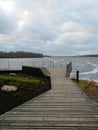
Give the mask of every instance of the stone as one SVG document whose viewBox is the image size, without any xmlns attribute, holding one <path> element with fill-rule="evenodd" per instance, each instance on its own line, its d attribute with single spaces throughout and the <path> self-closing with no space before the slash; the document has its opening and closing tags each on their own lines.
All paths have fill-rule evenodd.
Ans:
<svg viewBox="0 0 98 130">
<path fill-rule="evenodd" d="M 18 90 L 17 89 L 17 87 L 15 86 L 4 85 L 1 89 L 3 91 L 9 92 L 14 91 Z"/>
<path fill-rule="evenodd" d="M 9 73 L 9 75 L 14 76 L 18 75 L 15 73 Z"/>
</svg>

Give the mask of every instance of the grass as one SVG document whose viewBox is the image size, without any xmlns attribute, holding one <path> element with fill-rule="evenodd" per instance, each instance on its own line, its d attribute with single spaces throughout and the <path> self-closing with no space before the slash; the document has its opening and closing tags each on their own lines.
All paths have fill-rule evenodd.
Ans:
<svg viewBox="0 0 98 130">
<path fill-rule="evenodd" d="M 40 79 L 33 77 L 30 76 L 26 77 L 22 75 L 15 76 L 11 76 L 6 74 L 4 75 L 0 75 L 0 81 L 4 80 L 2 81 L 6 82 L 4 81 L 13 81 L 18 82 L 31 83 L 40 83 Z"/>
<path fill-rule="evenodd" d="M 21 104 L 27 101 L 40 94 L 45 92 L 51 88 L 50 84 L 50 80 L 49 79 L 45 77 L 39 78 L 40 77 L 35 77 L 25 74 L 20 73 L 15 76 L 7 75 L 9 74 L 4 74 L 0 75 L 0 114 L 2 114 Z M 11 92 L 1 91 L 1 89 L 3 85 L 10 85 L 18 87 L 16 88 L 18 89 L 14 92 Z"/>
<path fill-rule="evenodd" d="M 78 84 L 74 78 L 73 80 L 72 78 L 72 80 L 76 83 L 77 83 L 77 85 L 77 86 L 83 90 L 91 99 L 97 103 L 98 103 L 98 84 L 95 82 L 91 80 L 79 80 Z"/>
</svg>

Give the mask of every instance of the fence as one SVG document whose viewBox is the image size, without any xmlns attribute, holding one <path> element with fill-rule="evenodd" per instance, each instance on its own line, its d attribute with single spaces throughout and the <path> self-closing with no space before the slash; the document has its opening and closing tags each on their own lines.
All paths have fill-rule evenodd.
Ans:
<svg viewBox="0 0 98 130">
<path fill-rule="evenodd" d="M 65 67 L 66 69 L 66 77 L 69 77 L 72 70 L 72 62 L 71 62 L 68 64 L 67 64 L 63 61 L 58 60 L 60 61 L 43 61 L 39 60 L 35 61 L 27 60 L 23 60 L 25 61 L 6 61 L 0 62 L 0 70 L 22 70 L 22 66 L 37 67 L 43 67 L 41 68 L 46 67 L 47 69 L 47 67 L 51 68 L 58 67 Z"/>
<path fill-rule="evenodd" d="M 0 60 L 0 70 L 22 70 L 22 66 L 38 67 L 51 67 L 49 68 L 58 67 L 66 67 L 66 63 L 63 61 L 47 61 L 49 60 L 43 61 L 39 60 L 35 61 L 27 60 L 21 61 L 17 60 L 19 61 L 16 60 L 12 61 L 13 60 L 9 61 L 5 60 L 1 62 Z"/>
</svg>

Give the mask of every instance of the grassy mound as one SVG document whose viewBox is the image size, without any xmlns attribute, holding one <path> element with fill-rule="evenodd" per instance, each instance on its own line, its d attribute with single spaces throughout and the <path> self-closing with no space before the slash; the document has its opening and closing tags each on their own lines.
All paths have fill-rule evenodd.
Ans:
<svg viewBox="0 0 98 130">
<path fill-rule="evenodd" d="M 4 75 L 0 75 L 0 114 L 2 114 L 21 104 L 25 102 L 42 93 L 50 89 L 50 83 L 49 79 L 45 77 L 39 78 L 40 77 L 35 77 L 25 74 L 17 74 L 16 76 L 12 76 L 7 74 L 2 74 Z M 17 90 L 13 92 L 13 91 L 11 92 L 1 91 L 1 89 L 3 85 L 6 85 L 17 86 Z"/>
<path fill-rule="evenodd" d="M 91 80 L 81 80 L 77 83 L 75 79 L 73 79 L 74 83 L 75 81 L 79 87 L 88 95 L 91 99 L 97 103 L 98 103 L 98 84 L 95 82 Z"/>
</svg>

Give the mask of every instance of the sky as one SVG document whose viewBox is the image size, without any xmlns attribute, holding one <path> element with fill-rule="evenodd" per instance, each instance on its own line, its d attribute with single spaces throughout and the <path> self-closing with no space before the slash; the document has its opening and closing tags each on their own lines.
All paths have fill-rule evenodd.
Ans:
<svg viewBox="0 0 98 130">
<path fill-rule="evenodd" d="M 0 51 L 28 51 L 36 53 L 41 53 L 46 55 L 61 56 L 83 55 L 88 54 L 98 54 L 98 0 L 0 0 Z"/>
</svg>

